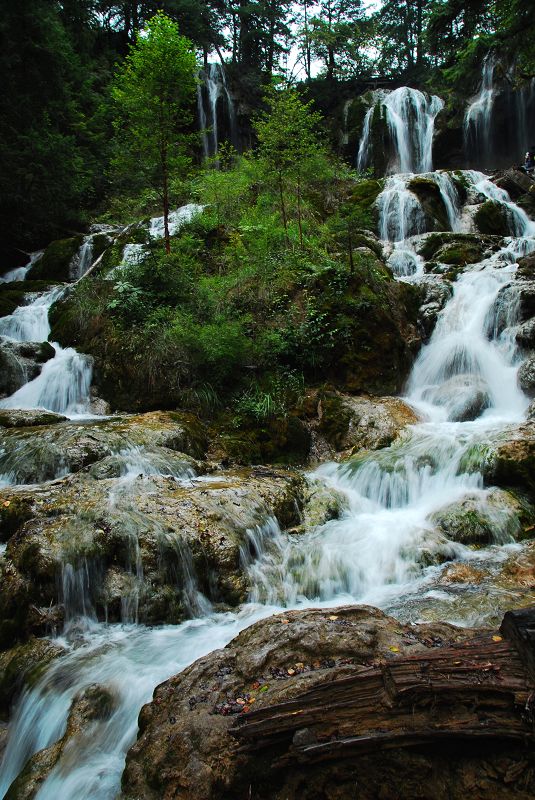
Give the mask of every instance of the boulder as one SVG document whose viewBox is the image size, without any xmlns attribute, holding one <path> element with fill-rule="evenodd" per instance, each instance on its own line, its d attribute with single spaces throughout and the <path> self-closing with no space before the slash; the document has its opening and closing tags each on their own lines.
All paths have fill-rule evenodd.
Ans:
<svg viewBox="0 0 535 800">
<path fill-rule="evenodd" d="M 450 224 L 448 218 L 447 210 L 438 184 L 434 180 L 422 175 L 417 175 L 408 182 L 407 188 L 417 196 L 426 215 L 426 229 L 443 231 L 450 230 Z"/>
<path fill-rule="evenodd" d="M 512 200 L 516 202 L 518 198 L 527 193 L 533 188 L 535 188 L 535 180 L 524 172 L 515 168 L 511 168 L 498 175 L 493 177 L 493 182 L 500 188 L 504 189 L 510 196 Z"/>
<path fill-rule="evenodd" d="M 492 453 L 488 460 L 487 471 L 487 478 L 500 486 L 518 488 L 526 492 L 533 502 L 535 495 L 535 420 L 530 419 L 525 423 L 515 428 L 509 428 L 501 434 L 498 441 L 493 444 Z"/>
<path fill-rule="evenodd" d="M 412 800 L 432 797 L 438 800 L 463 800 L 472 785 L 485 786 L 485 796 L 507 800 L 530 796 L 523 788 L 526 752 L 522 747 L 487 744 L 484 754 L 464 743 L 461 748 L 396 749 L 373 748 L 366 754 L 345 756 L 322 762 L 304 763 L 298 758 L 290 758 L 279 764 L 276 759 L 289 747 L 279 748 L 276 743 L 267 749 L 239 749 L 229 730 L 249 710 L 270 712 L 271 707 L 343 679 L 350 680 L 366 666 L 392 662 L 401 656 L 436 654 L 436 647 L 448 647 L 474 636 L 474 632 L 443 624 L 427 625 L 404 625 L 379 611 L 365 607 L 344 607 L 326 610 L 291 611 L 260 621 L 239 635 L 226 647 L 199 660 L 183 672 L 157 687 L 153 700 L 140 711 L 138 740 L 128 752 L 122 783 L 122 800 L 148 800 L 179 796 L 185 800 L 218 800 L 253 797 L 263 800 L 348 800 L 357 796 L 363 800 Z M 316 731 L 324 718 L 320 709 L 317 724 L 296 729 L 293 741 L 296 747 L 317 743 Z M 344 719 L 344 705 L 337 712 Z"/>
<path fill-rule="evenodd" d="M 74 237 L 54 241 L 49 244 L 44 251 L 42 256 L 36 260 L 27 275 L 28 279 L 35 280 L 47 280 L 65 282 L 70 281 L 70 266 L 73 259 L 77 253 L 83 242 L 83 236 L 79 235 Z"/>
<path fill-rule="evenodd" d="M 451 297 L 453 292 L 452 284 L 441 276 L 428 274 L 424 276 L 419 283 L 422 294 L 422 300 L 419 311 L 419 323 L 424 332 L 424 340 L 428 341 L 435 327 L 438 315 Z"/>
<path fill-rule="evenodd" d="M 507 210 L 502 203 L 492 200 L 487 200 L 479 206 L 474 216 L 474 222 L 478 231 L 483 234 L 497 235 L 505 237 L 514 233 L 511 229 L 511 224 L 507 214 Z"/>
<path fill-rule="evenodd" d="M 522 364 L 518 373 L 518 381 L 521 388 L 529 397 L 535 397 L 535 355 L 530 355 Z"/>
<path fill-rule="evenodd" d="M 535 509 L 528 503 L 501 489 L 494 488 L 486 492 L 466 496 L 462 499 L 443 508 L 433 514 L 430 520 L 448 539 L 462 544 L 482 546 L 492 544 L 504 544 L 519 540 L 526 536 L 530 537 L 535 519 Z"/>
<path fill-rule="evenodd" d="M 408 425 L 417 423 L 419 418 L 412 408 L 399 398 L 393 397 L 353 396 L 331 392 L 320 396 L 317 408 L 318 419 L 317 426 L 318 433 L 323 436 L 335 451 L 350 451 L 353 455 L 363 450 L 373 450 L 389 446 Z"/>
<path fill-rule="evenodd" d="M 516 332 L 516 342 L 524 349 L 532 350 L 535 349 L 535 318 L 533 318 L 528 320 L 519 326 Z"/>
</svg>

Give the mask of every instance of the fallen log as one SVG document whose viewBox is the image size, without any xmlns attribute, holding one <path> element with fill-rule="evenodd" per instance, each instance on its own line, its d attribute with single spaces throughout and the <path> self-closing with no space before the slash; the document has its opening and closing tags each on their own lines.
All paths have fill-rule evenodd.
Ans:
<svg viewBox="0 0 535 800">
<path fill-rule="evenodd" d="M 437 648 L 433 651 L 408 657 L 394 658 L 351 676 L 321 684 L 287 702 L 267 707 L 241 715 L 230 730 L 244 753 L 272 749 L 275 769 L 293 762 L 306 763 L 344 758 L 386 749 L 431 745 L 439 742 L 476 744 L 487 741 L 518 743 L 532 747 L 535 741 L 535 606 L 506 614 L 499 633 L 490 633 L 449 648 Z"/>
</svg>

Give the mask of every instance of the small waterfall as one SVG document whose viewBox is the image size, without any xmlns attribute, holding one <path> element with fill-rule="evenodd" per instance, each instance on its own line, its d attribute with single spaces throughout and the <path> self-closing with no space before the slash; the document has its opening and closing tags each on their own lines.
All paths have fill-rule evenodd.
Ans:
<svg viewBox="0 0 535 800">
<path fill-rule="evenodd" d="M 62 348 L 58 343 L 51 343 L 55 350 L 55 357 L 45 363 L 39 375 L 16 391 L 11 396 L 0 401 L 0 408 L 12 409 L 19 408 L 27 409 L 41 408 L 54 412 L 70 415 L 78 415 L 86 413 L 90 402 L 90 389 L 92 374 L 92 359 L 76 352 L 73 348 Z M 63 288 L 57 288 L 36 296 L 28 305 L 18 307 L 12 315 L 0 319 L 0 335 L 18 341 L 40 342 L 47 341 L 50 331 L 48 316 L 50 307 L 62 295 Z"/>
<path fill-rule="evenodd" d="M 497 186 L 482 173 L 474 170 L 467 170 L 464 173 L 471 182 L 475 191 L 483 194 L 486 198 L 499 203 L 505 208 L 511 230 L 511 234 L 515 237 L 530 237 L 535 236 L 535 222 L 529 219 L 525 211 L 512 202 L 507 192 Z"/>
<path fill-rule="evenodd" d="M 488 54 L 485 58 L 483 63 L 481 83 L 479 91 L 472 99 L 465 113 L 463 128 L 465 151 L 470 154 L 477 154 L 477 161 L 484 166 L 491 166 L 491 139 L 492 113 L 495 97 L 495 91 L 493 83 L 494 71 L 496 64 L 493 54 Z"/>
<path fill-rule="evenodd" d="M 449 224 L 453 232 L 458 232 L 462 231 L 462 213 L 459 193 L 453 181 L 448 173 L 443 171 L 435 171 L 428 176 L 438 185 L 446 210 Z"/>
<path fill-rule="evenodd" d="M 407 184 L 412 176 L 395 175 L 387 179 L 384 190 L 377 199 L 377 206 L 379 214 L 379 231 L 382 241 L 393 242 L 394 248 L 388 262 L 394 274 L 399 277 L 413 276 L 422 272 L 423 266 L 422 260 L 416 253 L 409 240 L 411 236 L 425 232 L 425 215 L 420 202 L 416 195 L 407 188 Z"/>
<path fill-rule="evenodd" d="M 93 261 L 94 236 L 91 234 L 85 237 L 77 253 L 74 255 L 69 267 L 69 276 L 72 281 L 79 280 L 89 269 L 92 265 Z"/>
<path fill-rule="evenodd" d="M 220 121 L 224 121 L 225 125 L 224 137 L 237 147 L 238 137 L 236 111 L 234 101 L 228 87 L 224 67 L 218 63 L 209 63 L 206 71 L 201 71 L 200 76 L 205 85 L 199 84 L 197 88 L 197 103 L 199 122 L 199 127 L 202 133 L 202 140 L 203 154 L 206 158 L 217 154 L 221 139 Z"/>
<path fill-rule="evenodd" d="M 202 212 L 204 206 L 192 203 L 181 207 L 170 213 L 168 222 L 170 235 L 175 236 L 182 226 L 190 222 L 196 216 Z M 164 237 L 164 216 L 152 218 L 150 221 L 149 232 L 152 239 L 160 239 Z M 131 248 L 140 247 L 135 245 L 130 245 Z"/>
<path fill-rule="evenodd" d="M 365 118 L 357 158 L 357 166 L 359 170 L 364 170 L 370 161 L 371 139 L 371 124 L 375 107 L 378 103 L 383 109 L 394 152 L 394 156 L 388 168 L 389 174 L 398 173 L 420 173 L 432 170 L 432 150 L 435 119 L 444 106 L 444 101 L 436 96 L 429 96 L 418 90 L 408 87 L 401 87 L 389 93 L 379 92 L 374 96 L 374 101 Z"/>
<path fill-rule="evenodd" d="M 2 276 L 0 276 L 0 283 L 7 283 L 25 280 L 27 274 L 35 262 L 42 256 L 44 251 L 40 250 L 41 251 L 36 251 L 29 254 L 29 259 L 28 263 L 21 267 L 18 267 L 10 270 Z"/>
</svg>

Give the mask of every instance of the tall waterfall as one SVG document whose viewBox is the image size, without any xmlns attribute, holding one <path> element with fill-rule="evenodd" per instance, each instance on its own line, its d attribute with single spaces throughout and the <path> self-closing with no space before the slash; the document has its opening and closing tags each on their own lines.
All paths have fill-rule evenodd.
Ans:
<svg viewBox="0 0 535 800">
<path fill-rule="evenodd" d="M 91 618 L 81 620 L 75 636 L 61 639 L 68 653 L 47 667 L 31 688 L 25 690 L 15 709 L 0 775 L 0 798 L 4 795 L 31 755 L 57 741 L 65 732 L 70 703 L 81 690 L 95 684 L 111 690 L 115 705 L 112 715 L 81 730 L 73 748 L 67 747 L 37 791 L 36 800 L 113 800 L 119 791 L 126 751 L 136 737 L 138 709 L 151 698 L 153 687 L 216 647 L 222 647 L 243 628 L 283 607 L 330 606 L 346 602 L 371 603 L 406 619 L 419 619 L 426 602 L 440 585 L 449 620 L 454 619 L 458 590 L 436 582 L 443 558 L 474 564 L 498 563 L 511 539 L 511 525 L 519 524 L 513 512 L 493 508 L 481 474 L 487 442 L 507 425 L 522 422 L 529 401 L 516 385 L 521 358 L 511 334 L 517 321 L 517 304 L 510 303 L 505 313 L 499 301 L 502 291 L 511 284 L 519 255 L 535 251 L 535 225 L 482 173 L 466 172 L 463 178 L 474 195 L 480 193 L 502 204 L 510 214 L 516 235 L 506 239 L 490 257 L 466 268 L 453 285 L 453 293 L 440 314 L 434 333 L 416 360 L 407 387 L 407 401 L 420 412 L 424 421 L 411 426 L 390 446 L 341 463 L 324 464 L 314 476 L 343 494 L 348 506 L 339 518 L 299 534 L 281 531 L 276 521 L 269 517 L 248 532 L 251 547 L 243 547 L 242 557 L 251 587 L 250 602 L 233 613 L 216 613 L 199 601 L 196 606 L 199 616 L 180 625 L 152 628 L 139 625 L 104 625 Z M 413 239 L 426 229 L 425 215 L 408 186 L 411 175 L 389 177 L 378 205 L 384 247 L 410 249 L 417 260 Z M 487 519 L 494 534 L 493 545 L 477 550 L 449 540 L 434 524 L 434 515 L 449 505 L 470 497 Z M 66 568 L 64 578 L 71 613 L 91 616 L 83 599 L 91 573 L 78 576 Z M 434 175 L 444 199 L 450 197 L 448 215 L 451 229 L 460 228 L 461 212 L 455 190 L 444 172 Z M 141 458 L 132 454 L 131 473 L 146 469 Z M 460 623 L 476 625 L 479 619 L 459 614 Z M 481 595 L 481 586 L 467 587 L 461 591 Z"/>
<path fill-rule="evenodd" d="M 216 155 L 222 140 L 227 139 L 237 147 L 238 141 L 238 136 L 235 104 L 228 87 L 224 67 L 218 63 L 209 63 L 207 69 L 200 72 L 201 83 L 197 85 L 197 103 L 199 127 L 202 133 L 203 156 L 208 157 Z"/>
<path fill-rule="evenodd" d="M 429 96 L 418 90 L 408 87 L 401 87 L 389 93 L 381 92 L 376 94 L 372 106 L 368 111 L 364 120 L 363 130 L 358 150 L 357 163 L 359 170 L 365 169 L 370 161 L 371 133 L 373 113 L 376 105 L 380 105 L 388 127 L 393 154 L 388 167 L 388 173 L 407 172 L 420 173 L 432 170 L 432 149 L 435 119 L 444 106 L 444 101 L 436 96 Z"/>
<path fill-rule="evenodd" d="M 491 165 L 492 156 L 491 151 L 492 139 L 491 135 L 492 121 L 492 113 L 495 97 L 495 90 L 493 82 L 494 70 L 496 65 L 493 55 L 489 54 L 484 60 L 483 65 L 480 89 L 470 103 L 466 110 L 463 127 L 465 149 L 466 153 L 477 153 L 478 159 L 478 164 L 486 167 Z"/>
</svg>

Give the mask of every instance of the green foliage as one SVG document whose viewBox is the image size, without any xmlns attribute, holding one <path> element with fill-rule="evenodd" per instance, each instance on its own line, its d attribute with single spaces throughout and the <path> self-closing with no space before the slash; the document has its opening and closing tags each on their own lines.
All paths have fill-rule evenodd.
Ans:
<svg viewBox="0 0 535 800">
<path fill-rule="evenodd" d="M 112 90 L 117 115 L 114 124 L 119 142 L 114 164 L 119 171 L 130 173 L 135 165 L 139 178 L 158 189 L 164 214 L 166 247 L 169 251 L 168 219 L 170 199 L 170 174 L 183 172 L 188 164 L 186 126 L 191 120 L 191 108 L 195 87 L 196 61 L 191 42 L 179 34 L 177 25 L 162 13 L 158 13 L 147 24 L 143 33 L 138 33 L 135 43 L 117 74 Z"/>
</svg>

